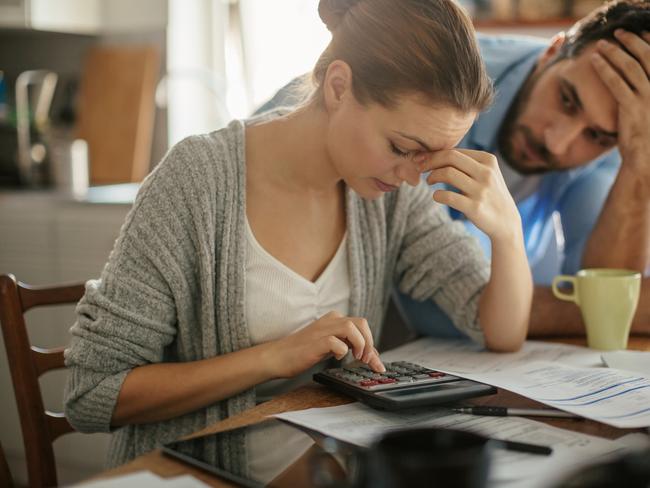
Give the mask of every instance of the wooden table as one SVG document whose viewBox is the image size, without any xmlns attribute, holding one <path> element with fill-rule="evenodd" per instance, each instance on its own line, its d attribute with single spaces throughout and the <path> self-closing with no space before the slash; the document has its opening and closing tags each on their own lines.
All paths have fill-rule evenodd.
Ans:
<svg viewBox="0 0 650 488">
<path fill-rule="evenodd" d="M 227 418 L 192 435 L 193 437 L 226 430 L 259 422 L 268 416 L 278 413 L 315 407 L 327 407 L 351 403 L 351 399 L 328 390 L 320 385 L 314 384 L 297 389 L 232 417 Z M 93 479 L 107 478 L 143 470 L 147 470 L 165 478 L 189 474 L 214 487 L 228 487 L 235 486 L 204 472 L 163 455 L 159 449 L 138 457 L 120 467 L 101 473 Z M 547 419 L 535 419 L 562 428 L 605 438 L 614 439 L 634 431 L 629 429 L 619 429 L 592 421 L 580 419 Z M 539 403 L 516 394 L 500 389 L 498 394 L 490 396 L 473 399 L 472 403 L 479 405 L 506 405 L 514 407 L 540 407 Z M 650 351 L 650 337 L 631 337 L 628 349 Z M 567 343 L 577 345 L 586 345 L 585 338 L 568 338 L 545 339 L 550 342 Z"/>
</svg>

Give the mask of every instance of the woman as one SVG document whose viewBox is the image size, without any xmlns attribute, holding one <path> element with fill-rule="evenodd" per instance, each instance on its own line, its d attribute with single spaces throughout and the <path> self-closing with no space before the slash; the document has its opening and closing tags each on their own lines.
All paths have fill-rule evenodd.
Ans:
<svg viewBox="0 0 650 488">
<path fill-rule="evenodd" d="M 292 112 L 232 123 L 227 128 L 205 135 L 191 137 L 176 145 L 144 183 L 99 281 L 88 282 L 66 358 L 71 371 L 66 391 L 66 416 L 80 431 L 115 431 L 108 465 L 120 464 L 156 446 L 248 408 L 262 398 L 306 378 L 329 357 L 343 358 L 349 352 L 379 372 L 384 368 L 374 346 L 393 283 L 418 300 L 434 299 L 450 316 L 458 328 L 495 351 L 519 349 L 526 335 L 532 290 L 518 214 L 491 154 L 453 149 L 491 98 L 491 85 L 484 70 L 468 18 L 451 0 L 375 0 L 343 1 L 321 0 L 318 10 L 334 37 L 314 68 L 315 91 L 307 104 Z M 460 224 L 451 222 L 439 202 L 461 211 L 492 239 L 492 269 Z M 241 459 L 243 446 L 205 444 L 205 458 Z M 430 171 L 427 180 L 455 186 L 459 192 L 436 191 L 433 198 L 420 177 Z"/>
</svg>

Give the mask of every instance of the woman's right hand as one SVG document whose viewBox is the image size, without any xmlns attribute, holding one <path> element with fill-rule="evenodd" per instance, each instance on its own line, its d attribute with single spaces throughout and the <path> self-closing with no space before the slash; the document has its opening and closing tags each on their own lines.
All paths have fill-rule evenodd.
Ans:
<svg viewBox="0 0 650 488">
<path fill-rule="evenodd" d="M 284 378 L 295 376 L 307 370 L 316 364 L 332 356 L 341 360 L 351 348 L 355 358 L 367 364 L 376 372 L 383 372 L 385 369 L 374 346 L 372 335 L 367 322 L 364 318 L 344 316 L 337 312 L 332 311 L 300 330 L 285 337 L 269 343 L 270 349 L 269 362 L 271 371 L 275 377 Z"/>
</svg>

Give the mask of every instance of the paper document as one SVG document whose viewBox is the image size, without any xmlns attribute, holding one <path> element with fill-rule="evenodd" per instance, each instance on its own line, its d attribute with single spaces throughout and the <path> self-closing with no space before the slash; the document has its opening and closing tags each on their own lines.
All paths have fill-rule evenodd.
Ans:
<svg viewBox="0 0 650 488">
<path fill-rule="evenodd" d="M 521 349 L 514 353 L 503 353 L 489 352 L 482 347 L 468 340 L 451 340 L 422 338 L 381 354 L 381 358 L 386 361 L 406 360 L 425 365 L 424 361 L 432 362 L 459 373 L 483 373 L 503 371 L 522 364 L 526 364 L 533 361 L 545 361 L 558 362 L 575 366 L 594 367 L 599 367 L 603 366 L 599 351 L 577 346 L 536 341 L 526 341 Z"/>
<path fill-rule="evenodd" d="M 101 480 L 85 483 L 81 485 L 84 488 L 146 488 L 163 487 L 167 486 L 177 488 L 208 488 L 208 485 L 189 475 L 178 476 L 173 478 L 162 478 L 152 472 L 146 471 L 139 471 L 139 472 L 123 475 Z"/>
<path fill-rule="evenodd" d="M 581 463 L 594 462 L 600 458 L 621 453 L 627 449 L 626 444 L 552 427 L 543 423 L 519 417 L 491 417 L 457 414 L 445 409 L 422 409 L 398 412 L 378 411 L 357 402 L 337 407 L 319 408 L 277 414 L 276 417 L 356 445 L 368 446 L 381 434 L 393 429 L 420 426 L 433 426 L 460 429 L 479 433 L 491 438 L 524 442 L 553 447 L 553 452 L 550 457 L 503 450 L 499 451 L 490 477 L 491 485 L 496 486 L 508 481 L 508 486 L 519 486 L 510 482 L 520 481 L 523 487 L 547 486 L 550 474 L 561 476 Z"/>
<path fill-rule="evenodd" d="M 650 352 L 646 351 L 621 350 L 617 351 L 607 351 L 602 353 L 601 358 L 604 364 L 611 368 L 630 371 L 640 373 L 646 376 L 650 376 Z"/>
<path fill-rule="evenodd" d="M 484 351 L 467 341 L 444 341 L 425 338 L 397 348 L 382 355 L 383 361 L 406 360 L 449 373 L 509 390 L 553 407 L 620 428 L 637 428 L 650 426 L 650 378 L 641 374 L 603 367 L 599 352 L 576 346 L 527 341 L 520 352 L 503 354 Z"/>
</svg>

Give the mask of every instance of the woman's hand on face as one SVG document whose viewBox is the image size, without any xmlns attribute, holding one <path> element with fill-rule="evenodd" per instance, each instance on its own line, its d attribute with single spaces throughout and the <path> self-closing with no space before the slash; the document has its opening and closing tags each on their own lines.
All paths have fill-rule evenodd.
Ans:
<svg viewBox="0 0 650 488">
<path fill-rule="evenodd" d="M 344 316 L 336 312 L 330 312 L 302 329 L 272 343 L 270 362 L 274 376 L 283 378 L 292 377 L 307 370 L 316 364 L 332 356 L 340 360 L 351 350 L 355 358 L 367 364 L 376 372 L 383 372 L 385 369 L 374 346 L 372 335 L 367 322 L 364 318 Z"/>
<path fill-rule="evenodd" d="M 419 155 L 414 159 L 422 172 L 430 172 L 426 179 L 429 184 L 443 183 L 459 189 L 460 193 L 444 189 L 435 190 L 433 197 L 435 201 L 455 209 L 463 214 L 494 241 L 509 240 L 522 236 L 521 219 L 513 199 L 504 181 L 495 156 L 486 152 L 464 149 L 448 149 Z"/>
</svg>

